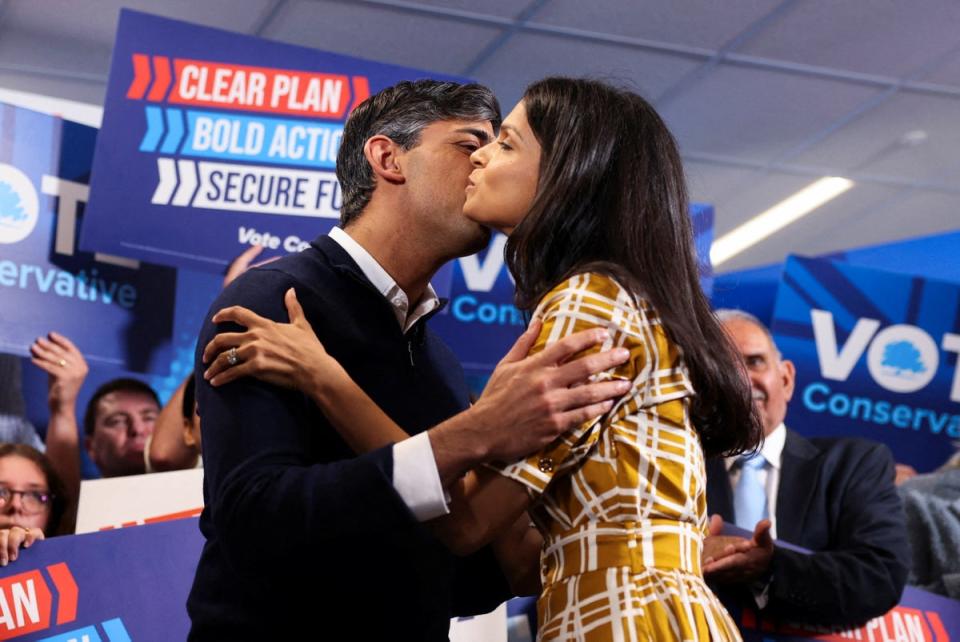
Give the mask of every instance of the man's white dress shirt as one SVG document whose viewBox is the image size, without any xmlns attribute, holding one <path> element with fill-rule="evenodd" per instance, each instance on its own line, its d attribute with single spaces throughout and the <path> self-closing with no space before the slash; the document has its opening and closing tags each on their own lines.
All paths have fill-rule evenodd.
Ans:
<svg viewBox="0 0 960 642">
<path fill-rule="evenodd" d="M 426 521 L 448 513 L 449 509 L 428 435 L 426 431 L 393 445 L 393 484 L 395 489 L 419 521 Z M 358 243 L 339 227 L 333 227 L 328 236 L 343 248 L 357 264 L 365 276 L 380 292 L 391 305 L 404 334 L 422 317 L 440 306 L 440 300 L 432 286 L 428 285 L 425 292 L 412 310 L 407 295 L 381 265 Z"/>
</svg>

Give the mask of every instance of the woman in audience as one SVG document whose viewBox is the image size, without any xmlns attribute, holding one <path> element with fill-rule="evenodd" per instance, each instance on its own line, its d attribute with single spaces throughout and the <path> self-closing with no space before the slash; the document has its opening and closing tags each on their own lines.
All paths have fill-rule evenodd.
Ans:
<svg viewBox="0 0 960 642">
<path fill-rule="evenodd" d="M 737 627 L 703 580 L 699 556 L 707 526 L 704 455 L 736 454 L 753 448 L 761 437 L 749 390 L 737 359 L 700 290 L 682 165 L 674 139 L 654 109 L 638 95 L 596 81 L 553 78 L 534 83 L 503 123 L 496 141 L 476 151 L 463 214 L 510 235 L 505 255 L 516 284 L 518 306 L 533 313 L 534 353 L 576 331 L 597 327 L 609 332 L 609 342 L 595 349 L 627 348 L 632 359 L 600 376 L 631 381 L 632 387 L 607 412 L 574 429 L 546 449 L 527 458 L 472 471 L 455 491 L 451 514 L 433 523 L 435 531 L 455 552 L 466 553 L 492 541 L 508 577 L 544 580 L 538 607 L 539 639 L 589 642 L 616 639 L 739 640 Z M 374 405 L 316 340 L 291 289 L 286 296 L 291 324 L 275 324 L 239 307 L 218 312 L 213 321 L 244 324 L 249 332 L 219 334 L 207 347 L 205 358 L 220 354 L 206 373 L 215 386 L 249 374 L 277 384 L 299 387 L 313 397 L 354 450 L 361 453 L 408 436 Z M 540 536 L 528 528 L 511 539 L 501 537 L 529 509 Z"/>
<path fill-rule="evenodd" d="M 0 566 L 4 566 L 18 557 L 20 547 L 28 547 L 47 536 L 60 534 L 60 527 L 68 504 L 63 484 L 46 457 L 35 449 L 26 444 L 0 444 Z"/>
</svg>

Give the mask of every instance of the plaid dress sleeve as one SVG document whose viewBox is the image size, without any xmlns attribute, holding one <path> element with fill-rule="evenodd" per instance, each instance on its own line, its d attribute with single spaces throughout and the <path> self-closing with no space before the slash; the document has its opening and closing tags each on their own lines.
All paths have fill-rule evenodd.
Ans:
<svg viewBox="0 0 960 642">
<path fill-rule="evenodd" d="M 630 351 L 630 358 L 626 363 L 594 376 L 593 381 L 620 379 L 636 382 L 634 387 L 620 399 L 606 415 L 595 417 L 570 430 L 540 452 L 515 462 L 490 465 L 497 472 L 524 485 L 534 497 L 541 495 L 554 477 L 566 470 L 576 467 L 588 454 L 602 432 L 614 421 L 633 410 L 655 389 L 660 393 L 672 385 L 669 379 L 661 381 L 651 377 L 658 361 L 657 346 L 650 319 L 636 304 L 630 294 L 609 276 L 596 273 L 583 273 L 575 276 L 560 284 L 543 298 L 533 316 L 544 323 L 531 355 L 570 335 L 583 330 L 600 327 L 608 330 L 609 338 L 604 342 L 579 354 L 574 358 L 622 346 Z M 677 381 L 686 390 L 682 381 Z"/>
</svg>

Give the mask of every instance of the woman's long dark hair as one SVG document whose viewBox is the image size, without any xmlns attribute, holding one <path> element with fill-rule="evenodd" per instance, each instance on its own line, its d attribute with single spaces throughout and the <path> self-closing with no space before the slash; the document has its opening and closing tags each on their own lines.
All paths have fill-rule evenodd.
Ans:
<svg viewBox="0 0 960 642">
<path fill-rule="evenodd" d="M 733 454 L 754 449 L 761 439 L 763 429 L 753 409 L 750 388 L 732 346 L 716 319 L 700 286 L 683 168 L 675 140 L 654 108 L 640 96 L 594 80 L 548 77 L 528 87 L 523 98 L 528 121 L 542 148 L 538 190 L 530 212 L 511 234 L 506 247 L 506 259 L 517 284 L 517 306 L 530 311 L 547 292 L 571 275 L 593 270 L 609 274 L 635 295 L 645 297 L 657 311 L 669 338 L 681 347 L 696 393 L 692 401 L 692 419 L 707 455 Z"/>
</svg>

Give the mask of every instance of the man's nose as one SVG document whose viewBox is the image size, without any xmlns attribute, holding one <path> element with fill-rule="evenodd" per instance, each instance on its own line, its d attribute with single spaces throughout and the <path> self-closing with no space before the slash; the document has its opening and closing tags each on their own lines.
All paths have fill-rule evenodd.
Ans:
<svg viewBox="0 0 960 642">
<path fill-rule="evenodd" d="M 130 423 L 131 435 L 145 435 L 151 433 L 154 421 L 140 418 L 136 418 Z"/>
</svg>

